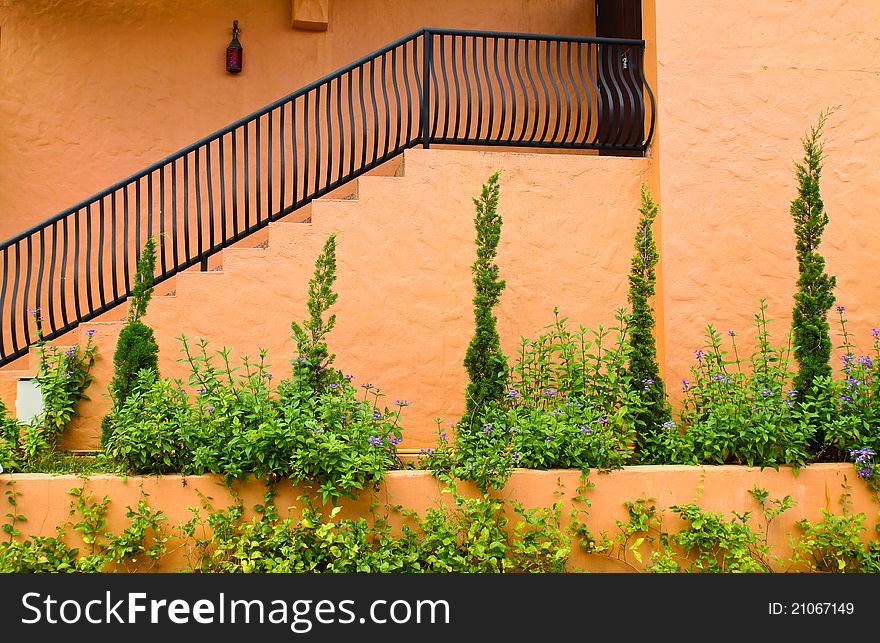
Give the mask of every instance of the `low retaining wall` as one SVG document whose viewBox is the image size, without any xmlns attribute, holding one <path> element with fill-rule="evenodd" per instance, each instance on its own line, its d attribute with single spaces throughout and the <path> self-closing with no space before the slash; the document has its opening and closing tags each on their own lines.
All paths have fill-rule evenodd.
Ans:
<svg viewBox="0 0 880 643">
<path fill-rule="evenodd" d="M 768 490 L 770 499 L 791 495 L 796 505 L 773 521 L 767 533 L 772 557 L 790 557 L 790 537 L 800 534 L 795 522 L 803 518 L 815 522 L 821 520 L 823 508 L 837 514 L 865 512 L 866 538 L 876 538 L 879 505 L 876 497 L 857 476 L 852 463 L 810 465 L 796 472 L 789 466 L 777 470 L 732 466 L 633 466 L 605 473 L 592 471 L 586 481 L 594 485 L 582 494 L 591 502 L 585 522 L 594 535 L 617 533 L 616 520 L 627 521 L 626 501 L 651 498 L 663 515 L 663 529 L 672 534 L 684 525 L 670 507 L 694 502 L 705 510 L 731 516 L 731 512 L 752 512 L 754 529 L 763 531 L 764 523 L 759 507 L 748 491 L 756 487 Z M 266 487 L 261 480 L 236 481 L 230 488 L 220 476 L 154 476 L 146 477 L 103 475 L 0 474 L 0 489 L 17 491 L 18 512 L 28 519 L 17 525 L 23 535 L 55 536 L 55 526 L 69 518 L 71 488 L 84 488 L 97 501 L 109 496 L 106 530 L 117 534 L 129 524 L 124 515 L 127 506 L 135 507 L 143 491 L 150 506 L 165 512 L 169 534 L 178 535 L 176 527 L 194 516 L 190 507 L 200 508 L 206 498 L 215 509 L 224 509 L 240 497 L 246 508 L 262 502 Z M 343 500 L 338 518 L 370 517 L 370 504 L 378 501 L 380 512 L 397 505 L 423 513 L 426 508 L 453 505 L 452 496 L 443 492 L 444 484 L 425 470 L 390 471 L 382 485 L 356 500 Z M 580 470 L 553 470 L 543 471 L 515 469 L 506 487 L 495 495 L 500 499 L 520 501 L 525 507 L 548 507 L 560 500 L 563 510 L 562 522 L 567 525 L 570 509 L 585 508 L 575 500 L 583 480 Z M 599 572 L 628 572 L 634 569 L 616 558 L 584 554 L 573 544 L 571 568 Z M 276 506 L 295 515 L 307 488 L 282 482 L 276 483 Z M 186 550 L 172 540 L 168 553 L 153 571 L 178 571 L 186 568 Z M 468 498 L 480 495 L 472 484 L 460 483 L 457 489 Z M 404 517 L 388 509 L 390 525 L 399 527 Z M 4 511 L 0 523 L 10 522 Z M 840 501 L 846 492 L 847 507 Z M 70 532 L 71 544 L 78 534 Z M 518 516 L 510 509 L 512 522 Z M 627 562 L 637 564 L 631 556 Z"/>
</svg>

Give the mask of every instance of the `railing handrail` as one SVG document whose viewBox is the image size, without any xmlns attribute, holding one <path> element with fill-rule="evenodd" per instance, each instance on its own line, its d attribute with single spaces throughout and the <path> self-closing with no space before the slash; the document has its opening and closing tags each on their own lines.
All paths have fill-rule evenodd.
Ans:
<svg viewBox="0 0 880 643">
<path fill-rule="evenodd" d="M 607 76 L 613 63 L 612 47 L 628 57 L 625 46 L 645 50 L 644 40 L 494 31 L 423 28 L 404 36 L 288 94 L 207 135 L 0 243 L 4 265 L 14 256 L 15 275 L 11 285 L 5 273 L 0 290 L 0 365 L 21 356 L 27 349 L 18 346 L 18 312 L 14 309 L 9 316 L 12 339 L 12 353 L 5 352 L 6 308 L 15 309 L 19 295 L 25 304 L 30 296 L 32 263 L 35 255 L 30 245 L 39 243 L 39 263 L 35 299 L 40 299 L 43 274 L 49 251 L 43 247 L 44 237 L 52 237 L 51 258 L 46 289 L 51 302 L 57 254 L 61 254 L 60 283 L 62 325 L 49 331 L 44 338 L 50 339 L 124 301 L 129 293 L 129 240 L 123 236 L 123 255 L 116 255 L 117 234 L 129 234 L 129 195 L 136 192 L 135 238 L 140 239 L 141 183 L 145 178 L 151 205 L 154 178 L 164 186 L 167 168 L 171 173 L 171 226 L 175 235 L 172 261 L 167 269 L 164 250 L 161 273 L 154 277 L 157 283 L 199 262 L 206 262 L 208 256 L 346 182 L 418 144 L 439 143 L 628 150 L 644 151 L 653 136 L 655 117 L 654 95 L 644 76 L 643 53 L 637 56 L 634 64 Z M 94 307 L 91 275 L 77 275 L 80 256 L 80 226 L 86 226 L 86 270 L 91 265 L 89 244 L 92 240 L 92 207 L 100 211 L 100 238 L 96 264 L 100 273 L 104 254 L 105 201 L 109 196 L 112 209 L 111 241 L 113 293 L 105 298 L 105 276 L 99 273 L 100 306 Z M 272 124 L 275 111 L 278 115 L 281 185 L 279 202 L 284 202 L 285 156 L 285 114 L 290 114 L 290 159 L 293 164 L 290 203 L 272 204 Z M 268 182 L 267 213 L 261 219 L 261 171 L 260 125 L 265 116 L 268 120 L 266 136 Z M 230 144 L 232 213 L 235 232 L 227 235 L 223 159 L 224 144 Z M 202 161 L 207 163 L 205 182 L 208 193 L 210 247 L 204 247 L 199 188 L 202 180 L 199 168 L 200 152 Z M 255 155 L 251 162 L 255 167 L 255 223 L 249 223 L 248 132 L 255 127 Z M 299 98 L 303 101 L 301 132 L 305 137 L 301 186 L 297 182 L 298 132 L 294 132 Z M 187 193 L 193 185 L 199 252 L 191 254 Z M 236 134 L 243 138 L 243 201 L 235 191 Z M 342 163 L 345 159 L 342 99 L 343 82 L 346 77 L 351 149 L 347 150 L 350 165 Z M 512 61 L 519 85 L 512 79 L 508 46 L 512 40 L 515 52 L 519 52 L 519 42 L 524 42 L 525 68 L 531 89 L 527 88 L 515 53 Z M 211 169 L 211 147 L 215 147 L 219 156 L 219 200 L 210 201 L 216 175 Z M 309 126 L 313 115 L 316 156 L 313 177 L 307 168 L 310 159 Z M 73 296 L 68 305 L 77 309 L 74 320 L 69 322 L 65 302 L 65 278 L 73 282 Z M 543 43 L 532 48 L 542 101 L 531 73 L 528 42 Z M 124 233 L 117 230 L 117 198 L 124 198 Z M 500 104 L 500 131 L 492 135 L 493 101 Z M 85 277 L 88 300 L 87 312 L 81 315 L 80 283 Z M 214 205 L 219 209 L 223 236 L 215 243 Z M 530 138 L 525 139 L 528 112 L 532 95 L 534 120 Z M 489 41 L 495 40 L 493 59 L 495 76 L 491 76 L 486 48 Z M 68 226 L 73 227 L 73 265 L 68 266 Z M 485 111 L 489 114 L 486 134 L 482 136 L 483 90 L 487 93 Z M 381 97 L 374 85 L 376 62 L 381 64 Z M 560 62 L 561 43 L 568 43 L 566 54 L 567 79 Z M 332 121 L 330 99 L 335 83 L 337 124 Z M 510 132 L 504 138 L 506 101 L 510 101 Z M 504 42 L 503 61 L 507 84 L 499 71 L 500 42 Z M 574 110 L 579 110 L 572 140 L 567 140 Z M 551 69 L 551 43 L 556 43 L 556 76 Z M 536 141 L 538 115 L 544 113 L 544 130 Z M 24 255 L 26 259 L 26 281 L 22 284 L 18 275 Z M 546 139 L 552 112 L 557 117 L 553 135 Z M 326 120 L 317 112 L 323 89 Z M 557 140 L 564 108 L 566 119 L 562 140 Z M 482 68 L 477 53 L 477 39 L 483 39 Z M 522 124 L 518 139 L 514 137 L 519 107 Z M 577 68 L 572 68 L 572 44 L 577 44 Z M 58 225 L 63 229 L 63 252 L 58 249 Z M 443 52 L 445 42 L 452 58 L 436 62 Z M 121 296 L 116 285 L 122 269 L 125 273 Z M 462 135 L 459 119 L 466 109 L 467 124 Z M 379 118 L 379 100 L 384 103 L 384 130 Z M 239 202 L 245 211 L 243 223 L 235 213 Z M 194 163 L 192 184 L 186 177 L 191 159 Z M 608 135 L 600 140 L 603 112 Z M 370 94 L 362 86 L 369 67 Z M 372 158 L 367 162 L 367 140 L 373 142 Z M 395 147 L 390 147 L 393 131 L 390 118 L 396 123 Z M 472 111 L 476 109 L 476 133 L 471 133 Z M 314 95 L 314 113 L 306 110 L 310 95 Z M 174 172 L 182 165 L 183 183 L 179 183 Z M 359 80 L 359 93 L 352 94 L 355 74 Z M 26 321 L 21 319 L 26 342 L 30 337 Z M 159 192 L 160 218 L 166 194 Z M 178 253 L 178 240 L 185 248 L 185 259 Z M 389 55 L 392 69 L 390 78 L 385 75 Z M 644 126 L 650 105 L 650 121 L 646 136 Z M 555 97 L 551 96 L 544 75 L 545 69 Z M 182 205 L 175 196 L 178 187 L 183 192 Z M 468 66 L 466 41 L 473 50 Z M 379 155 L 378 140 L 384 140 L 384 153 Z M 355 163 L 355 149 L 361 149 L 361 160 Z M 153 210 L 150 204 L 148 230 L 152 225 Z M 582 45 L 587 43 L 586 60 L 582 60 Z M 473 97 L 469 70 L 478 95 Z M 394 66 L 399 56 L 403 60 L 399 71 Z M 359 106 L 360 130 L 354 120 Z M 447 131 L 454 115 L 456 121 L 451 133 Z M 182 219 L 177 220 L 178 204 L 182 206 Z M 438 129 L 438 116 L 442 116 L 443 132 Z M 456 52 L 460 49 L 461 69 L 456 61 Z M 375 129 L 368 129 L 367 112 Z M 592 141 L 587 140 L 594 126 L 596 131 Z M 402 125 L 404 116 L 407 120 L 405 136 Z M 407 52 L 411 50 L 412 61 L 407 63 Z M 447 72 L 455 84 L 447 84 Z M 585 121 L 581 139 L 581 115 Z M 545 48 L 543 68 L 539 63 Z M 337 179 L 331 180 L 334 171 L 338 171 Z M 389 90 L 394 90 L 394 105 Z M 406 104 L 401 103 L 405 89 Z M 165 218 L 157 224 L 165 227 Z M 136 257 L 141 248 L 133 248 Z M 440 103 L 442 93 L 446 108 Z M 355 95 L 360 105 L 353 105 Z M 11 305 L 6 300 L 9 289 Z M 648 102 L 641 94 L 647 92 Z M 400 84 L 400 72 L 405 86 Z"/>
</svg>

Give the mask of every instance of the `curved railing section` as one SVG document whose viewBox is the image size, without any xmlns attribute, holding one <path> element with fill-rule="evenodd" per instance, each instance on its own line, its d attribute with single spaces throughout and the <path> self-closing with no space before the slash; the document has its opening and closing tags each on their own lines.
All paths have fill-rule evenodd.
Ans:
<svg viewBox="0 0 880 643">
<path fill-rule="evenodd" d="M 37 337 L 34 311 L 39 309 L 42 337 L 51 340 L 123 302 L 130 293 L 138 256 L 147 237 L 157 237 L 157 284 L 194 265 L 205 267 L 210 256 L 416 145 L 441 144 L 582 149 L 645 152 L 654 130 L 654 98 L 643 73 L 644 41 L 509 33 L 423 29 L 407 36 L 239 120 L 0 244 L 0 366 L 24 355 Z"/>
</svg>

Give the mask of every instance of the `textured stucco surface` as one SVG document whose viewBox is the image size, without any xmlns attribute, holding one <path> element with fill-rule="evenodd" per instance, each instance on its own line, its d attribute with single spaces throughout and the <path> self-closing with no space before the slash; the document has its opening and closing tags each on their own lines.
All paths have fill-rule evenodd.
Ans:
<svg viewBox="0 0 880 643">
<path fill-rule="evenodd" d="M 337 232 L 338 277 L 334 287 L 340 298 L 329 312 L 337 315 L 337 325 L 327 339 L 337 367 L 355 376 L 355 384 L 372 383 L 386 395 L 381 402 L 393 408 L 397 399 L 410 401 L 401 418 L 405 431 L 401 448 L 419 448 L 435 444 L 436 417 L 444 424 L 460 419 L 467 380 L 463 360 L 473 329 L 471 265 L 475 258 L 472 198 L 494 171 L 501 170 L 499 211 L 504 221 L 497 259 L 506 285 L 497 312 L 503 351 L 513 359 L 521 337 L 534 337 L 554 321 L 553 309 L 570 318 L 571 326 L 613 326 L 615 310 L 626 306 L 626 281 L 637 217 L 639 188 L 649 175 L 649 159 L 416 149 L 406 152 L 402 177 L 371 176 L 359 178 L 357 199 L 320 199 L 309 205 L 313 223 L 277 223 L 269 226 L 268 247 L 224 250 L 222 270 L 178 274 L 174 296 L 154 295 L 144 320 L 155 331 L 160 350 L 160 370 L 164 376 L 188 378 L 178 336 L 207 339 L 211 352 L 229 346 L 236 361 L 246 354 L 254 358 L 265 348 L 275 377 L 289 376 L 295 345 L 290 338 L 290 321 L 306 319 L 307 285 L 327 234 Z M 79 334 L 93 327 L 101 356 L 94 370 L 97 379 L 65 444 L 68 448 L 95 448 L 99 424 L 110 402 L 101 394 L 112 374 L 112 356 L 120 323 L 84 324 Z"/>
<path fill-rule="evenodd" d="M 427 3 L 416 0 L 332 0 L 329 4 L 329 25 L 325 32 L 291 29 L 292 2 L 283 0 L 6 0 L 0 3 L 0 207 L 0 238 L 7 238 L 247 114 L 419 28 L 434 27 L 588 35 L 594 33 L 593 3 L 574 0 L 498 0 L 488 4 L 463 0 Z M 223 61 L 234 19 L 239 20 L 244 67 L 240 74 L 227 74 Z"/>
<path fill-rule="evenodd" d="M 827 124 L 822 193 L 830 219 L 820 250 L 826 259 L 828 272 L 838 277 L 837 305 L 843 305 L 862 351 L 870 349 L 870 327 L 880 325 L 880 299 L 877 295 L 878 279 L 874 267 L 880 254 L 880 235 L 875 221 L 880 194 L 880 153 L 875 142 L 880 134 L 880 42 L 875 27 L 880 21 L 880 4 L 872 0 L 830 1 L 808 8 L 802 2 L 694 1 L 656 2 L 655 33 L 648 33 L 649 47 L 656 42 L 659 133 L 653 149 L 661 209 L 662 264 L 666 373 L 672 394 L 676 395 L 693 362 L 693 350 L 702 346 L 704 325 L 713 322 L 722 333 L 729 329 L 743 333 L 739 349 L 752 350 L 750 327 L 761 297 L 767 299 L 775 342 L 785 344 L 797 274 L 790 203 L 797 193 L 793 162 L 802 158 L 801 138 L 816 124 L 821 110 L 840 105 Z"/>
<path fill-rule="evenodd" d="M 572 510 L 588 512 L 580 515 L 594 535 L 617 533 L 616 521 L 628 520 L 624 502 L 650 498 L 663 518 L 662 529 L 674 533 L 685 526 L 669 508 L 694 502 L 706 511 L 722 513 L 728 520 L 733 518 L 732 512 L 752 512 L 751 527 L 761 534 L 765 528 L 759 508 L 748 491 L 756 486 L 768 491 L 770 499 L 780 499 L 790 494 L 796 505 L 775 519 L 767 531 L 768 561 L 791 556 L 790 538 L 797 539 L 800 533 L 794 522 L 803 518 L 812 522 L 821 521 L 823 508 L 838 516 L 845 511 L 839 500 L 847 484 L 850 488 L 848 512 L 866 514 L 867 533 L 872 533 L 876 520 L 876 504 L 865 485 L 852 483 L 852 464 L 818 464 L 803 468 L 796 474 L 786 466 L 777 471 L 735 466 L 694 467 L 684 466 L 636 466 L 605 473 L 591 472 L 587 480 L 595 486 L 584 492 L 589 508 L 574 500 L 582 480 L 579 470 L 515 471 L 498 497 L 521 502 L 525 508 L 551 506 L 558 501 L 561 505 L 561 526 L 568 525 Z M 168 535 L 177 537 L 176 527 L 194 517 L 188 507 L 201 507 L 205 497 L 214 509 L 224 509 L 236 500 L 219 476 L 159 476 L 122 478 L 99 474 L 85 479 L 74 476 L 35 474 L 2 474 L 0 484 L 13 482 L 19 494 L 17 510 L 28 518 L 20 527 L 25 535 L 55 536 L 55 526 L 68 519 L 69 489 L 81 488 L 96 501 L 108 496 L 107 531 L 118 533 L 128 525 L 123 516 L 127 506 L 135 507 L 143 492 L 150 507 L 164 511 Z M 405 518 L 389 508 L 397 506 L 424 514 L 426 509 L 453 506 L 450 494 L 441 492 L 442 484 L 425 470 L 391 471 L 375 491 L 363 495 L 357 500 L 341 499 L 338 519 L 368 517 L 371 502 L 378 502 L 380 515 L 387 510 L 389 526 L 397 529 Z M 638 568 L 638 561 L 629 553 L 627 563 L 599 556 L 587 557 L 573 544 L 571 567 L 596 572 L 630 572 Z M 282 515 L 298 516 L 305 487 L 278 483 L 274 500 Z M 233 488 L 247 510 L 264 501 L 265 485 L 252 479 L 235 483 Z M 169 552 L 157 568 L 140 570 L 172 572 L 186 568 L 185 552 L 173 539 L 169 544 Z M 470 484 L 459 483 L 458 490 L 469 498 L 479 494 Z M 521 518 L 507 506 L 511 527 Z"/>
</svg>

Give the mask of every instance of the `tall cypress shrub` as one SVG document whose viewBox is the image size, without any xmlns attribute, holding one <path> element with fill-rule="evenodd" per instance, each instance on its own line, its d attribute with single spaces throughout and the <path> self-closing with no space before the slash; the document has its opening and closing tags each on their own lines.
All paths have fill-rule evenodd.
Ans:
<svg viewBox="0 0 880 643">
<path fill-rule="evenodd" d="M 112 406 L 111 412 L 102 421 L 101 446 L 105 445 L 113 430 L 112 416 L 117 409 L 121 408 L 132 392 L 139 372 L 145 368 L 158 373 L 158 347 L 152 329 L 141 321 L 153 293 L 153 282 L 156 260 L 156 238 L 150 237 L 146 242 L 139 258 L 129 301 L 127 323 L 120 332 L 114 355 L 114 374 L 109 385 L 109 390 Z"/>
<path fill-rule="evenodd" d="M 795 163 L 798 192 L 790 207 L 796 240 L 796 254 L 799 274 L 792 313 L 792 334 L 797 371 L 792 384 L 798 398 L 802 399 L 813 390 L 817 377 L 830 377 L 832 373 L 830 361 L 832 346 L 828 313 L 834 302 L 833 290 L 836 284 L 836 278 L 825 273 L 825 259 L 818 251 L 824 229 L 829 220 L 820 192 L 820 180 L 824 157 L 822 136 L 829 109 L 820 115 L 818 122 L 802 140 L 804 152 L 803 161 Z"/>
<path fill-rule="evenodd" d="M 652 300 L 656 290 L 656 266 L 660 257 L 653 234 L 652 228 L 658 213 L 658 205 L 653 199 L 646 185 L 642 185 L 640 215 L 634 242 L 635 252 L 632 258 L 629 276 L 628 302 L 631 308 L 630 349 L 628 372 L 643 401 L 643 406 L 634 413 L 639 438 L 638 443 L 642 446 L 643 440 L 671 417 L 664 384 L 661 378 L 657 360 L 656 341 L 654 336 L 655 322 Z"/>
<path fill-rule="evenodd" d="M 473 300 L 475 329 L 466 352 L 464 363 L 469 379 L 466 391 L 466 403 L 465 414 L 462 424 L 467 427 L 473 416 L 491 404 L 503 402 L 508 368 L 506 358 L 501 350 L 496 318 L 493 311 L 506 284 L 499 276 L 499 268 L 495 260 L 501 233 L 502 219 L 497 210 L 500 189 L 499 184 L 500 171 L 496 171 L 483 186 L 480 197 L 472 199 L 475 206 L 476 251 L 477 257 L 471 267 L 475 292 Z"/>
</svg>

